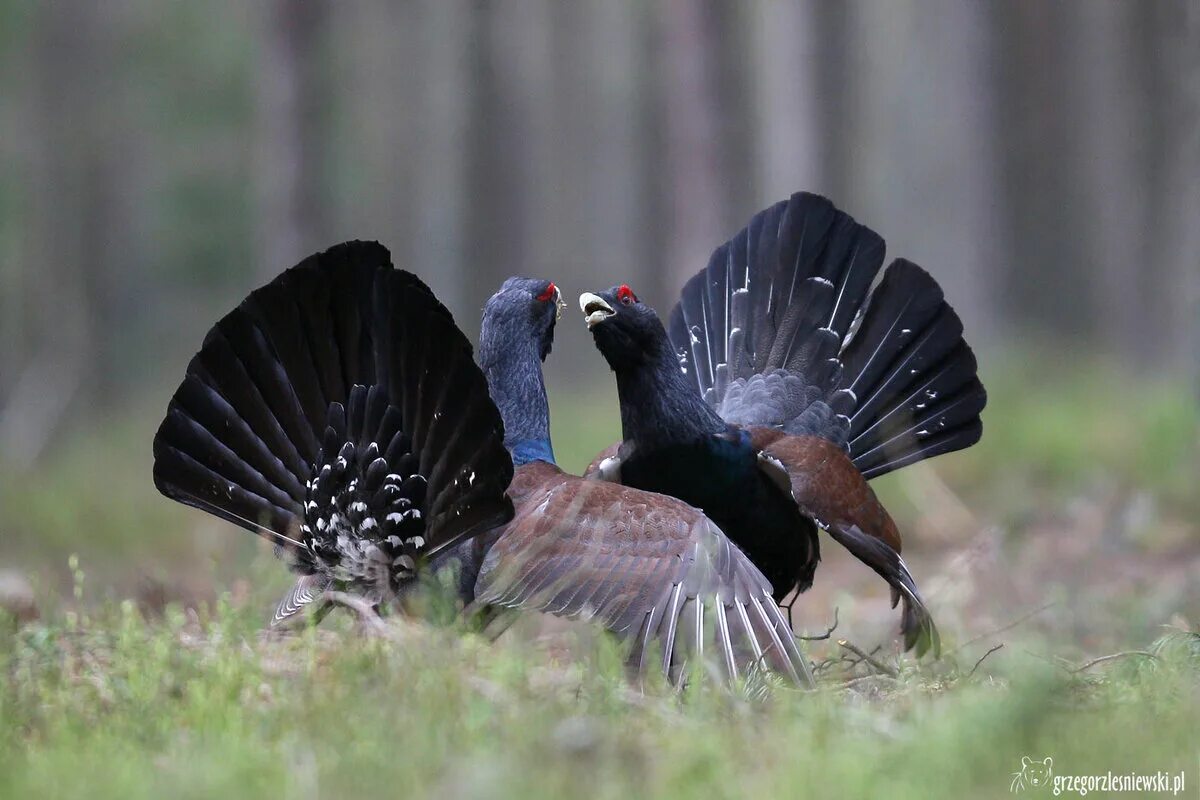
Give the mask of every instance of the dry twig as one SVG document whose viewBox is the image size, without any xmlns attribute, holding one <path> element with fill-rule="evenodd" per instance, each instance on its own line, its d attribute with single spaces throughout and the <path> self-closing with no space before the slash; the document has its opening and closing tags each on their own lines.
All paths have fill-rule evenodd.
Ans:
<svg viewBox="0 0 1200 800">
<path fill-rule="evenodd" d="M 868 663 L 879 672 L 887 675 L 895 679 L 899 674 L 897 670 L 879 661 L 855 645 L 844 639 L 839 639 L 838 645 L 848 650 L 859 657 L 859 663 L 864 662 Z"/>
<path fill-rule="evenodd" d="M 1081 672 L 1099 664 L 1126 657 L 1137 656 L 1158 660 L 1158 656 L 1148 651 L 1136 650 L 1132 651 L 1123 651 L 1099 657 L 1091 660 L 1078 667 L 1068 670 L 1073 674 Z"/>
<path fill-rule="evenodd" d="M 984 660 L 988 658 L 993 653 L 1004 647 L 1003 642 L 991 648 L 981 657 L 977 661 L 973 667 L 961 680 L 969 680 L 975 673 Z"/>
<path fill-rule="evenodd" d="M 841 684 L 841 688 L 851 688 L 867 682 L 882 680 L 896 682 L 898 678 L 884 674 L 872 674 L 855 677 L 848 680 Z"/>
</svg>

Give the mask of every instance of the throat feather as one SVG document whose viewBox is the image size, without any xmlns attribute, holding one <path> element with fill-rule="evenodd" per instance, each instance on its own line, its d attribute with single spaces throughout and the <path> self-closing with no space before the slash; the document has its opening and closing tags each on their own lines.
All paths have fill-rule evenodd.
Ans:
<svg viewBox="0 0 1200 800">
<path fill-rule="evenodd" d="M 616 372 L 624 440 L 636 443 L 639 447 L 658 446 L 691 441 L 723 432 L 727 426 L 717 413 L 696 393 L 695 386 L 687 380 L 673 354 L 667 349 L 666 357 L 642 363 L 630 369 Z"/>
</svg>

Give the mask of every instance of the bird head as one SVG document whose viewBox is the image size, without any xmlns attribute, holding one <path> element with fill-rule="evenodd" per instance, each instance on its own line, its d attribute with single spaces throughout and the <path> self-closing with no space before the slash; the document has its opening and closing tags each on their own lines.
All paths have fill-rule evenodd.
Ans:
<svg viewBox="0 0 1200 800">
<path fill-rule="evenodd" d="M 540 358 L 544 361 L 551 351 L 555 325 L 564 305 L 560 291 L 553 282 L 544 280 L 512 277 L 505 281 L 499 290 L 485 304 L 481 337 L 484 343 L 491 341 L 502 346 L 506 342 L 509 346 L 527 337 L 533 337 L 537 345 Z"/>
<path fill-rule="evenodd" d="M 580 307 L 597 347 L 615 372 L 649 361 L 666 340 L 666 332 L 656 312 L 640 301 L 628 285 L 623 284 L 598 293 L 584 293 L 579 298 Z"/>
</svg>

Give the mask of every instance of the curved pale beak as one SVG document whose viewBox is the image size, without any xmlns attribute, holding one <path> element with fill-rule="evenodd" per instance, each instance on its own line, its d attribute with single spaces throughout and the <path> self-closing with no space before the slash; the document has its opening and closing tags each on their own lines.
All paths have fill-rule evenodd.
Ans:
<svg viewBox="0 0 1200 800">
<path fill-rule="evenodd" d="M 566 304 L 562 299 L 561 291 L 557 285 L 555 285 L 553 297 L 553 301 L 556 306 L 556 321 L 561 319 L 562 314 Z"/>
<path fill-rule="evenodd" d="M 580 308 L 585 317 L 586 323 L 589 329 L 602 322 L 615 313 L 611 306 L 600 296 L 590 293 L 582 293 L 579 299 Z"/>
</svg>

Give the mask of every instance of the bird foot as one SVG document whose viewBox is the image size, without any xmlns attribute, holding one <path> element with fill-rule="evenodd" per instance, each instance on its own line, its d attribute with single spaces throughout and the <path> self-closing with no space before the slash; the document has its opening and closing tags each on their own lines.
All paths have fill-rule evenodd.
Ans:
<svg viewBox="0 0 1200 800">
<path fill-rule="evenodd" d="M 387 625 L 377 611 L 375 605 L 360 596 L 340 591 L 328 590 L 323 593 L 323 599 L 328 602 L 345 608 L 355 613 L 364 630 L 368 635 L 384 637 L 388 635 Z"/>
</svg>

